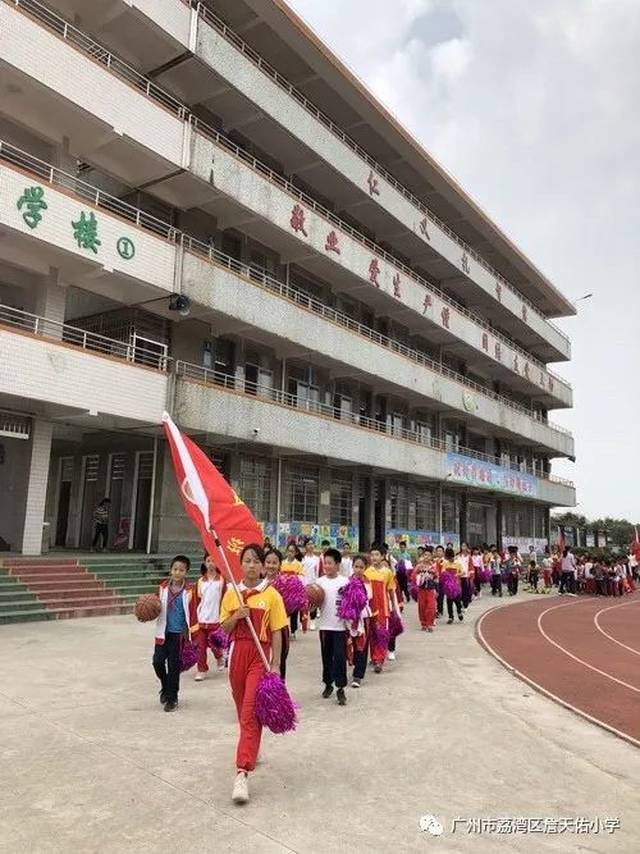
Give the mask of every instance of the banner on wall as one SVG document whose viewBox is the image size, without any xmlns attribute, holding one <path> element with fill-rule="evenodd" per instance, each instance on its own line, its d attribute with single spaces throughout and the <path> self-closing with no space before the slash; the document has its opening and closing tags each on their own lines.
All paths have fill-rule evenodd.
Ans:
<svg viewBox="0 0 640 854">
<path fill-rule="evenodd" d="M 545 550 L 549 543 L 547 538 L 519 537 L 515 537 L 504 535 L 502 537 L 502 545 L 504 549 L 515 545 L 523 556 L 527 555 L 531 546 L 533 546 L 535 553 L 538 555 L 544 554 Z"/>
<path fill-rule="evenodd" d="M 527 497 L 535 497 L 537 493 L 537 478 L 531 475 L 455 453 L 448 452 L 446 456 L 446 475 L 451 481 L 462 483 L 470 486 Z"/>
<path fill-rule="evenodd" d="M 279 527 L 278 548 L 285 548 L 291 541 L 302 547 L 305 539 L 310 537 L 314 542 L 315 547 L 319 548 L 322 540 L 328 540 L 332 547 L 341 549 L 348 543 L 353 551 L 357 551 L 359 540 L 359 528 L 355 526 L 342 526 L 335 524 L 321 525 L 292 521 L 294 522 L 282 522 Z M 276 533 L 276 523 L 266 523 L 265 528 L 265 534 L 275 541 Z"/>
</svg>

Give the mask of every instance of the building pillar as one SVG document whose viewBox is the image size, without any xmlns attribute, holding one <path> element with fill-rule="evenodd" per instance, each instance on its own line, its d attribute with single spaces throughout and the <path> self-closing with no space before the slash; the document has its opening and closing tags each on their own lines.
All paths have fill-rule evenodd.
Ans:
<svg viewBox="0 0 640 854">
<path fill-rule="evenodd" d="M 40 317 L 46 318 L 51 323 L 46 323 L 39 329 L 41 333 L 53 338 L 62 339 L 62 325 L 65 320 L 67 285 L 60 282 L 58 269 L 50 268 L 49 274 L 40 279 L 35 289 L 33 313 Z"/>
<path fill-rule="evenodd" d="M 501 550 L 502 548 L 503 520 L 503 505 L 501 500 L 496 501 L 496 542 L 497 548 Z"/>
<path fill-rule="evenodd" d="M 467 517 L 468 511 L 468 499 L 466 493 L 462 493 L 460 496 L 459 517 L 459 529 L 460 543 L 467 542 L 467 537 L 468 521 Z"/>
<path fill-rule="evenodd" d="M 330 497 L 331 471 L 325 466 L 321 466 L 319 472 L 319 492 L 318 515 L 318 525 L 330 525 Z"/>
<path fill-rule="evenodd" d="M 31 453 L 28 480 L 22 543 L 22 555 L 40 555 L 42 551 L 43 528 L 50 462 L 53 427 L 52 423 L 35 418 L 32 425 L 31 442 Z"/>
</svg>

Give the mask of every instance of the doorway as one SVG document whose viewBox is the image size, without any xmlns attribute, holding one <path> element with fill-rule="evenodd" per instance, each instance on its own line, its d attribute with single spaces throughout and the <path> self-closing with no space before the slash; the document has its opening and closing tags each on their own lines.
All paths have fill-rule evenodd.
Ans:
<svg viewBox="0 0 640 854">
<path fill-rule="evenodd" d="M 137 451 L 136 456 L 132 502 L 132 514 L 133 524 L 130 529 L 129 548 L 138 551 L 146 551 L 149 524 L 149 517 L 151 502 L 151 493 L 153 477 L 154 455 L 152 451 Z"/>
<path fill-rule="evenodd" d="M 60 547 L 65 547 L 67 538 L 73 476 L 73 457 L 62 457 L 59 462 L 60 470 L 57 504 L 57 508 L 55 542 L 55 546 Z"/>
</svg>

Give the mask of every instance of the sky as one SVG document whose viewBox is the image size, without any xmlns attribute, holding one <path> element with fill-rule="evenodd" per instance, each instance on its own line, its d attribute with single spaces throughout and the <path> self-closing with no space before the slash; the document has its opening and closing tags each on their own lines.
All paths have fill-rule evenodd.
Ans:
<svg viewBox="0 0 640 854">
<path fill-rule="evenodd" d="M 640 197 L 640 4 L 639 0 L 325 0 L 287 0 L 294 9 L 570 300 L 592 292 L 593 298 L 578 302 L 578 316 L 554 321 L 572 337 L 572 361 L 551 366 L 574 385 L 574 409 L 551 411 L 550 419 L 574 431 L 577 461 L 554 460 L 553 472 L 576 482 L 578 511 L 591 519 L 608 516 L 640 521 L 640 491 L 637 487 L 640 415 L 640 395 L 636 394 L 640 369 Z"/>
</svg>

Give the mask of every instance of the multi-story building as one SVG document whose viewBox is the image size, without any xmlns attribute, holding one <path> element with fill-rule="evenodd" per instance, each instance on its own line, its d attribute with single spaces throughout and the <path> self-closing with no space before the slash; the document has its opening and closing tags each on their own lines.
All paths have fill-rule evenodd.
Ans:
<svg viewBox="0 0 640 854">
<path fill-rule="evenodd" d="M 110 496 L 110 545 L 115 548 L 164 550 L 195 545 L 194 532 L 184 516 L 159 424 L 164 408 L 207 450 L 274 539 L 305 532 L 362 547 L 374 537 L 407 535 L 411 541 L 545 542 L 551 505 L 575 505 L 574 486 L 551 475 L 551 459 L 575 455 L 572 435 L 549 421 L 549 410 L 572 406 L 572 388 L 547 365 L 570 358 L 570 341 L 548 318 L 574 313 L 573 307 L 281 0 L 219 0 L 194 3 L 174 0 L 0 0 L 0 546 L 32 555 L 47 547 L 88 548 L 94 507 L 103 496 Z"/>
</svg>

